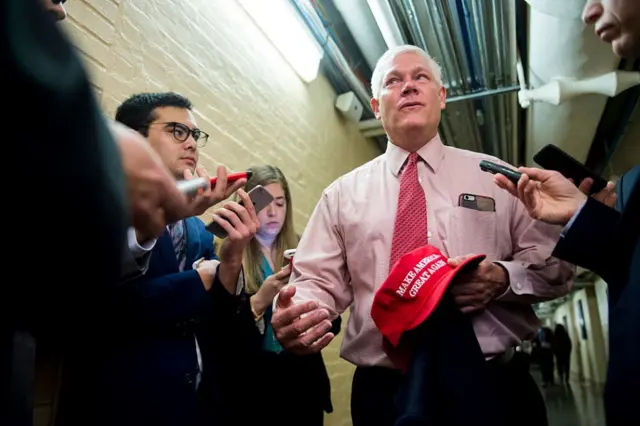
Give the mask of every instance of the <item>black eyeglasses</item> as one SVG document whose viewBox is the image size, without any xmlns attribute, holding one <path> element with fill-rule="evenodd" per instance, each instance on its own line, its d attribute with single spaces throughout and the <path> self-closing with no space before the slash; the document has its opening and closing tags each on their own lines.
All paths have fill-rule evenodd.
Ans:
<svg viewBox="0 0 640 426">
<path fill-rule="evenodd" d="M 205 146 L 208 140 L 209 136 L 207 133 L 197 128 L 191 129 L 184 124 L 177 122 L 161 122 L 159 123 L 153 123 L 148 126 L 155 125 L 162 125 L 166 126 L 166 129 L 172 133 L 174 137 L 177 141 L 182 142 L 186 141 L 191 135 L 196 142 L 197 146 L 201 148 Z"/>
</svg>

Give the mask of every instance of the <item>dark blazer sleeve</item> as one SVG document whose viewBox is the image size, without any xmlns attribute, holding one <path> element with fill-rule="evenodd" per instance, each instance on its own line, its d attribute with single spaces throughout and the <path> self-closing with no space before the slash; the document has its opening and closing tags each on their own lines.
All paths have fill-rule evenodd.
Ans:
<svg viewBox="0 0 640 426">
<path fill-rule="evenodd" d="M 620 257 L 619 246 L 616 242 L 620 237 L 621 213 L 596 200 L 589 198 L 571 226 L 560 238 L 554 250 L 553 255 L 566 261 L 591 270 L 595 272 L 608 282 L 614 282 L 618 280 L 619 267 L 616 259 Z"/>
<path fill-rule="evenodd" d="M 216 341 L 226 341 L 225 347 L 234 349 L 228 353 L 238 353 L 240 347 L 253 348 L 260 336 L 254 320 L 249 301 L 249 297 L 242 288 L 235 294 L 231 294 L 226 290 L 217 273 L 214 282 L 209 294 L 209 302 L 212 308 L 209 320 L 210 333 L 216 336 Z M 217 259 L 213 235 L 206 228 L 203 222 L 198 220 L 198 226 L 201 237 L 201 244 L 205 249 L 205 258 Z M 239 279 L 244 283 L 243 270 Z"/>
<path fill-rule="evenodd" d="M 135 317 L 144 323 L 166 323 L 178 320 L 188 319 L 195 315 L 199 315 L 206 307 L 207 301 L 207 292 L 197 271 L 192 270 L 156 277 L 141 276 L 122 285 L 128 289 L 121 289 L 121 292 L 127 292 L 128 310 Z"/>
<path fill-rule="evenodd" d="M 619 294 L 619 290 L 625 285 L 629 271 L 628 266 L 636 246 L 640 224 L 638 219 L 640 191 L 638 184 L 640 177 L 640 165 L 637 165 L 623 175 L 617 185 L 617 193 L 618 197 L 617 210 L 609 207 L 591 198 L 588 199 L 570 227 L 561 237 L 554 250 L 553 255 L 567 261 L 594 271 L 608 283 L 610 290 L 610 294 Z"/>
<path fill-rule="evenodd" d="M 7 261 L 14 270 L 26 271 L 32 276 L 10 290 L 14 295 L 6 295 L 14 312 L 13 317 L 22 324 L 44 326 L 47 330 L 59 332 L 77 326 L 79 316 L 97 315 L 101 292 L 118 283 L 128 215 L 124 176 L 119 151 L 96 101 L 86 72 L 73 46 L 37 0 L 9 0 L 0 2 L 0 59 L 4 84 L 20 95 L 14 97 L 5 119 L 17 132 L 13 141 L 5 144 L 4 158 L 28 158 L 30 173 L 22 173 L 16 184 L 8 185 L 5 197 L 13 201 L 19 210 L 20 237 L 12 241 L 11 254 Z M 93 299 L 94 303 L 78 303 L 78 297 Z M 97 262 L 102 273 L 95 274 Z M 45 271 L 48 279 L 38 276 Z M 64 321 L 69 328 L 59 326 Z M 48 206 L 44 215 L 43 206 Z"/>
<path fill-rule="evenodd" d="M 193 270 L 187 270 L 180 272 L 158 276 L 142 275 L 132 280 L 122 283 L 120 291 L 129 305 L 128 310 L 132 316 L 144 324 L 165 324 L 189 319 L 200 315 L 206 311 L 210 302 L 209 293 L 215 300 L 219 300 L 225 294 L 219 295 L 221 287 L 224 294 L 226 292 L 217 279 L 217 274 L 211 289 L 207 292 L 197 271 Z M 213 247 L 213 235 L 208 233 L 200 220 L 196 219 L 195 223 L 198 231 L 199 245 L 199 256 L 208 259 L 216 259 Z"/>
<path fill-rule="evenodd" d="M 620 178 L 616 185 L 617 201 L 616 207 L 619 212 L 624 212 L 632 196 L 635 187 L 640 179 L 640 163 L 631 169 Z"/>
<path fill-rule="evenodd" d="M 13 334 L 11 330 L 28 330 L 35 335 L 48 337 L 74 333 L 106 312 L 104 293 L 118 283 L 127 219 L 125 181 L 118 149 L 100 111 L 85 71 L 72 45 L 44 9 L 40 0 L 2 0 L 0 4 L 0 65 L 4 86 L 14 91 L 4 117 L 6 130 L 3 156 L 19 170 L 27 166 L 26 172 L 9 173 L 4 195 L 14 205 L 13 220 L 5 225 L 10 254 L 3 261 L 15 271 L 22 271 L 28 277 L 5 287 L 2 297 L 3 305 L 11 309 L 0 336 L 0 423 L 16 425 L 31 424 L 33 417 L 33 359 L 26 358 L 21 350 L 30 348 L 31 342 L 17 341 L 21 336 L 30 337 L 25 331 Z M 96 273 L 96 264 L 100 265 L 101 273 Z M 11 238 L 13 229 L 19 233 Z"/>
</svg>

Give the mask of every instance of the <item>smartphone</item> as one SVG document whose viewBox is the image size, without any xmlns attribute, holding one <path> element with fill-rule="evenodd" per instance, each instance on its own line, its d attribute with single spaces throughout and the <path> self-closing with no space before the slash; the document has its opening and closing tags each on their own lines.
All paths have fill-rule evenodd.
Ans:
<svg viewBox="0 0 640 426">
<path fill-rule="evenodd" d="M 248 195 L 252 201 L 256 213 L 258 213 L 270 204 L 274 199 L 272 194 L 262 186 L 258 185 L 248 192 Z M 227 231 L 215 221 L 214 221 L 206 226 L 207 230 L 219 238 L 227 238 Z M 241 200 L 239 204 L 244 204 Z"/>
<path fill-rule="evenodd" d="M 296 250 L 297 249 L 289 249 L 284 251 L 284 258 L 289 261 L 287 262 L 293 266 L 293 260 Z"/>
<path fill-rule="evenodd" d="M 584 178 L 592 178 L 594 183 L 590 191 L 590 195 L 598 192 L 605 188 L 607 184 L 607 180 L 598 175 L 589 169 L 574 158 L 553 144 L 548 144 L 539 151 L 533 158 L 536 163 L 547 170 L 554 170 L 560 172 L 564 177 L 573 179 L 574 183 L 578 186 Z"/>
<path fill-rule="evenodd" d="M 195 179 L 178 181 L 177 184 L 178 189 L 184 194 L 188 196 L 195 196 L 199 190 L 206 188 L 206 179 L 200 177 Z M 248 180 L 252 176 L 252 172 L 248 171 L 242 172 L 232 173 L 228 175 L 227 180 L 228 184 L 232 183 L 240 179 L 245 178 Z M 210 178 L 210 183 L 212 188 L 215 187 L 217 180 L 217 176 Z"/>
<path fill-rule="evenodd" d="M 495 212 L 495 200 L 490 197 L 466 193 L 459 195 L 458 206 L 468 208 L 473 210 L 482 211 Z"/>
<path fill-rule="evenodd" d="M 510 168 L 485 160 L 482 160 L 479 165 L 481 170 L 487 172 L 494 174 L 500 173 L 506 177 L 512 182 L 517 185 L 518 182 L 522 174 L 519 172 Z"/>
</svg>

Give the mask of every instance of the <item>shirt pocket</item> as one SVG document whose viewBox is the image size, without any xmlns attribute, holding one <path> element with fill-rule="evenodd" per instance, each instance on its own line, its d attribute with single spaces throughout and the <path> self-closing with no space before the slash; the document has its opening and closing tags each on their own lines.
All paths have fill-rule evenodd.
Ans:
<svg viewBox="0 0 640 426">
<path fill-rule="evenodd" d="M 457 206 L 446 209 L 447 211 L 442 221 L 444 225 L 444 235 L 441 235 L 446 251 L 450 257 L 472 254 L 485 254 L 489 260 L 498 258 L 497 233 L 498 232 L 496 212 L 479 211 L 467 208 Z"/>
</svg>

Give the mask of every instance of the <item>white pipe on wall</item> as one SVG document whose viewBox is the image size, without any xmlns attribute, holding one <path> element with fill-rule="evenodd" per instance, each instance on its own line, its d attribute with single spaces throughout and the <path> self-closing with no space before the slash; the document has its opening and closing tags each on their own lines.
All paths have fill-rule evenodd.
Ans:
<svg viewBox="0 0 640 426">
<path fill-rule="evenodd" d="M 640 84 L 640 72 L 620 71 L 614 71 L 599 76 L 582 79 L 560 78 L 555 79 L 544 85 L 535 89 L 529 90 L 525 89 L 518 92 L 518 96 L 519 102 L 522 108 L 528 108 L 532 102 L 540 101 L 555 105 L 558 105 L 570 99 L 587 94 L 598 94 L 613 97 L 630 88 Z"/>
<path fill-rule="evenodd" d="M 562 81 L 564 80 L 581 82 L 616 71 L 620 60 L 613 53 L 610 46 L 599 39 L 594 33 L 593 28 L 585 25 L 581 19 L 581 12 L 587 0 L 526 0 L 528 4 L 529 34 L 528 69 L 524 69 L 528 90 L 542 89 L 533 95 L 559 101 L 557 105 L 546 102 L 531 102 L 527 110 L 527 136 L 526 159 L 528 164 L 536 166 L 531 157 L 544 146 L 551 143 L 559 147 L 580 161 L 585 161 L 608 97 L 598 93 L 593 94 L 587 83 L 587 91 L 576 98 L 573 85 Z M 582 84 L 578 83 L 579 91 L 585 90 Z"/>
<path fill-rule="evenodd" d="M 387 46 L 389 48 L 404 44 L 404 40 L 394 17 L 392 9 L 387 0 L 366 0 L 374 17 Z"/>
<path fill-rule="evenodd" d="M 344 20 L 350 32 L 351 32 L 367 63 L 372 70 L 375 66 L 377 61 L 386 50 L 386 44 L 369 6 L 361 0 L 334 0 L 334 3 Z"/>
</svg>

